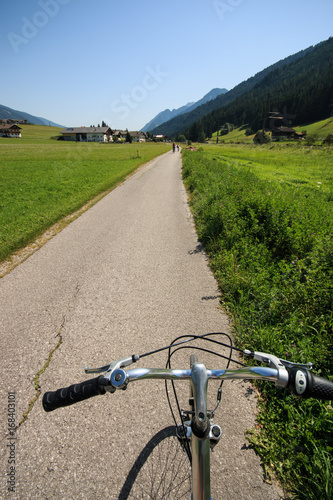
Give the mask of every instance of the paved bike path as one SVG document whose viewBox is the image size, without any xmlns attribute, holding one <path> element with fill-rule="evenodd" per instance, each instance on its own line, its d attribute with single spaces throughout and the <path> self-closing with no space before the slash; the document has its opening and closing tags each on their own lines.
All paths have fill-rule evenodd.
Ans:
<svg viewBox="0 0 333 500">
<path fill-rule="evenodd" d="M 8 492 L 7 476 L 2 476 L 0 497 L 5 499 L 116 498 L 136 457 L 151 437 L 162 428 L 172 424 L 161 382 L 149 381 L 131 385 L 127 391 L 92 399 L 74 406 L 47 414 L 41 409 L 41 396 L 35 401 L 26 421 L 20 426 L 9 441 L 8 426 L 8 402 L 14 397 L 16 424 L 36 395 L 35 385 L 39 385 L 43 392 L 84 380 L 83 366 L 101 366 L 112 360 L 166 345 L 180 334 L 228 330 L 228 320 L 219 307 L 218 289 L 196 236 L 181 178 L 181 160 L 179 154 L 170 152 L 147 164 L 0 281 L 1 371 L 2 471 L 9 472 L 8 459 L 14 455 L 15 492 Z M 212 471 L 216 498 L 237 499 L 278 499 L 282 495 L 279 489 L 264 482 L 259 459 L 247 446 L 244 432 L 254 424 L 255 399 L 245 382 L 233 382 L 224 389 L 223 407 L 216 421 L 222 426 L 224 436 L 213 454 Z M 165 366 L 165 354 L 148 361 L 151 366 Z M 49 358 L 50 364 L 40 373 Z"/>
</svg>

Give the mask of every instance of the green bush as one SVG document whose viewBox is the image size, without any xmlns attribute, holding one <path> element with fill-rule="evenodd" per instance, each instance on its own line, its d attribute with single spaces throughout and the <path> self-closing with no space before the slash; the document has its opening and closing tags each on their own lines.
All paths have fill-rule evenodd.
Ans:
<svg viewBox="0 0 333 500">
<path fill-rule="evenodd" d="M 306 138 L 305 136 L 305 141 L 306 145 L 310 146 L 315 144 L 318 140 L 318 135 L 316 134 L 307 134 Z"/>
<path fill-rule="evenodd" d="M 267 134 L 267 133 L 260 130 L 255 135 L 253 139 L 254 144 L 267 144 L 271 142 L 271 136 Z"/>
<path fill-rule="evenodd" d="M 250 171 L 233 165 L 231 159 L 209 159 L 205 151 L 184 155 L 183 175 L 187 187 L 191 192 L 191 201 L 199 238 L 209 255 L 212 268 L 220 286 L 225 307 L 232 316 L 237 341 L 241 347 L 271 353 L 294 362 L 313 362 L 316 373 L 329 378 L 333 376 L 333 215 L 331 199 L 325 192 L 302 185 L 273 183 L 259 178 Z M 269 470 L 274 471 L 285 486 L 301 499 L 332 499 L 333 412 L 330 405 L 314 400 L 298 400 L 287 394 L 283 394 L 270 384 L 259 384 L 261 394 L 258 430 L 252 434 L 250 439 Z"/>
<path fill-rule="evenodd" d="M 333 145 L 333 135 L 331 132 L 330 135 L 329 133 L 323 141 L 322 144 L 325 145 L 329 145 L 329 146 Z"/>
</svg>

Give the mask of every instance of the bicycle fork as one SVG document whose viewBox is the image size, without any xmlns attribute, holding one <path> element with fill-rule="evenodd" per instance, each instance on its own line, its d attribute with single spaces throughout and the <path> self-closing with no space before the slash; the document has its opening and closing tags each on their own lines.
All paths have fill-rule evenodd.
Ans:
<svg viewBox="0 0 333 500">
<path fill-rule="evenodd" d="M 192 494 L 191 500 L 211 500 L 210 491 L 210 451 L 218 442 L 222 434 L 221 428 L 217 424 L 212 424 L 207 411 L 207 390 L 208 380 L 206 366 L 200 363 L 194 363 L 191 375 L 191 391 L 194 397 L 190 400 L 193 410 L 188 412 L 184 411 L 182 413 L 184 419 L 183 424 L 178 427 L 177 436 L 184 443 L 190 443 L 191 447 Z"/>
</svg>

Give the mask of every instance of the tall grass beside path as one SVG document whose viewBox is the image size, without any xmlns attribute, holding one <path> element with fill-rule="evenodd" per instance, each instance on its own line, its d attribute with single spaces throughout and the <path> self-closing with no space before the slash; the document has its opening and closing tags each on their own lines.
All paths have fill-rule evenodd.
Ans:
<svg viewBox="0 0 333 500">
<path fill-rule="evenodd" d="M 110 190 L 132 173 L 141 165 L 168 151 L 170 146 L 158 143 L 124 144 L 76 143 L 60 141 L 45 141 L 32 139 L 22 142 L 18 139 L 0 139 L 0 262 L 30 242 L 57 221 L 80 208 L 86 203 L 101 193 Z"/>
<path fill-rule="evenodd" d="M 233 148 L 202 148 L 198 152 L 187 151 L 183 152 L 183 177 L 189 192 L 199 238 L 205 246 L 213 270 L 220 286 L 225 307 L 232 316 L 237 342 L 241 347 L 271 353 L 294 362 L 314 362 L 314 373 L 333 380 L 333 213 L 332 178 L 333 168 L 329 149 L 320 151 L 325 167 L 325 183 L 314 181 L 314 172 L 321 170 L 323 165 L 318 165 L 318 151 L 300 150 L 292 157 L 288 148 L 271 149 L 250 147 L 237 149 Z M 250 436 L 250 440 L 262 458 L 268 474 L 274 472 L 296 499 L 332 499 L 333 410 L 331 404 L 314 400 L 298 400 L 269 384 L 260 382 L 259 414 L 256 428 Z M 296 176 L 292 173 L 302 161 L 302 154 L 307 156 Z M 292 176 L 298 182 L 289 182 Z M 259 168 L 261 161 L 266 167 Z"/>
</svg>

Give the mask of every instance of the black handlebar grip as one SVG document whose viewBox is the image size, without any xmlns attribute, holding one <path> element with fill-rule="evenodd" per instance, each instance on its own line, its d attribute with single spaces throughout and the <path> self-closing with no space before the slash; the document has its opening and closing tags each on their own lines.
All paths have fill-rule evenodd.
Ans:
<svg viewBox="0 0 333 500">
<path fill-rule="evenodd" d="M 103 375 L 77 384 L 74 384 L 66 388 L 62 388 L 52 392 L 46 392 L 43 397 L 42 403 L 44 411 L 49 412 L 61 407 L 65 407 L 100 394 L 105 394 L 105 389 L 101 383 L 100 379 L 103 379 Z"/>
<path fill-rule="evenodd" d="M 288 387 L 291 393 L 298 397 L 307 398 L 311 397 L 323 400 L 333 400 L 333 382 L 313 374 L 308 370 L 295 367 L 289 371 L 289 375 L 290 375 Z"/>
<path fill-rule="evenodd" d="M 309 384 L 309 397 L 316 397 L 317 399 L 328 400 L 333 400 L 333 383 L 329 380 L 323 378 L 309 373 L 309 379 L 313 378 L 312 379 Z"/>
</svg>

